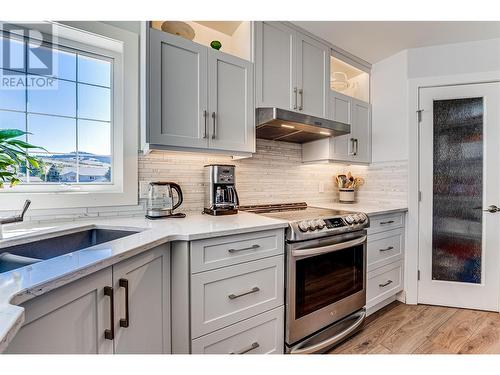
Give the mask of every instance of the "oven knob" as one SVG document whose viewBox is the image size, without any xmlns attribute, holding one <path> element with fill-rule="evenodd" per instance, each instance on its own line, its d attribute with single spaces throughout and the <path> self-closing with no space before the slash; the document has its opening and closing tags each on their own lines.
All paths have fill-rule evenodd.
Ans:
<svg viewBox="0 0 500 375">
<path fill-rule="evenodd" d="M 351 216 L 347 216 L 344 218 L 347 223 L 349 224 L 353 224 L 354 222 L 354 218 Z"/>
<path fill-rule="evenodd" d="M 308 222 L 308 226 L 310 231 L 313 231 L 317 229 L 316 222 L 315 220 L 309 220 Z"/>
<path fill-rule="evenodd" d="M 360 214 L 361 218 L 361 222 L 363 223 L 367 221 L 367 218 L 366 214 L 362 213 Z"/>
<path fill-rule="evenodd" d="M 308 222 L 304 221 L 302 221 L 298 223 L 299 230 L 303 232 L 307 232 L 309 230 L 309 226 Z"/>
<path fill-rule="evenodd" d="M 360 215 L 356 214 L 354 216 L 353 214 L 354 221 L 357 225 L 358 224 L 362 222 L 362 219 Z"/>
<path fill-rule="evenodd" d="M 315 221 L 315 224 L 316 228 L 321 230 L 322 229 L 326 226 L 326 224 L 323 219 L 319 219 Z"/>
</svg>

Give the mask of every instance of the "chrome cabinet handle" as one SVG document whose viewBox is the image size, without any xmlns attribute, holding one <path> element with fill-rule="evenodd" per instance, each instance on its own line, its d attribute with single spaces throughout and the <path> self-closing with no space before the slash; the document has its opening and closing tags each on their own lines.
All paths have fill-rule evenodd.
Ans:
<svg viewBox="0 0 500 375">
<path fill-rule="evenodd" d="M 297 106 L 298 99 L 297 96 L 297 87 L 294 87 L 294 91 L 293 89 L 295 95 L 295 99 L 293 107 L 293 109 L 297 109 L 298 104 Z"/>
<path fill-rule="evenodd" d="M 299 110 L 303 110 L 303 89 L 299 89 L 299 91 L 298 91 L 300 95 L 301 98 L 300 103 Z"/>
<path fill-rule="evenodd" d="M 217 131 L 216 116 L 216 112 L 212 112 L 213 126 L 213 130 L 212 139 L 216 139 L 217 137 Z"/>
<path fill-rule="evenodd" d="M 499 209 L 496 205 L 491 205 L 486 209 L 484 211 L 492 213 L 495 213 L 500 211 L 500 207 Z"/>
<path fill-rule="evenodd" d="M 380 222 L 380 226 L 381 225 L 391 224 L 395 222 L 394 220 L 388 220 L 390 221 Z"/>
<path fill-rule="evenodd" d="M 233 352 L 228 353 L 230 354 L 244 354 L 259 347 L 260 346 L 258 342 L 253 342 L 249 347 L 239 350 L 241 351 Z"/>
<path fill-rule="evenodd" d="M 203 137 L 205 140 L 208 136 L 208 111 L 206 110 L 203 111 L 204 123 L 204 133 Z"/>
<path fill-rule="evenodd" d="M 354 139 L 355 148 L 354 155 L 355 157 L 358 153 L 358 139 Z"/>
<path fill-rule="evenodd" d="M 386 283 L 380 284 L 379 283 L 379 287 L 381 287 L 381 288 L 389 285 L 394 282 L 392 280 L 388 280 Z"/>
<path fill-rule="evenodd" d="M 253 245 L 248 247 L 237 249 L 228 249 L 229 254 L 230 253 L 233 253 L 248 250 L 254 250 L 259 248 L 261 246 L 259 245 L 255 244 Z"/>
<path fill-rule="evenodd" d="M 352 156 L 354 156 L 355 155 L 354 150 L 354 138 L 350 138 L 350 151 L 347 153 Z"/>
<path fill-rule="evenodd" d="M 261 289 L 258 287 L 253 287 L 251 290 L 237 295 L 233 294 L 228 295 L 228 298 L 232 300 L 243 296 L 258 292 Z"/>
<path fill-rule="evenodd" d="M 110 299 L 110 324 L 111 328 L 109 329 L 105 329 L 104 333 L 105 339 L 112 340 L 114 340 L 114 295 L 113 288 L 109 286 L 105 286 L 104 289 L 104 295 L 109 297 Z"/>
<path fill-rule="evenodd" d="M 389 251 L 395 248 L 393 246 L 389 246 L 389 247 L 383 249 L 379 249 L 380 253 L 381 252 Z"/>
<path fill-rule="evenodd" d="M 120 327 L 128 328 L 129 326 L 129 286 L 128 281 L 129 280 L 121 278 L 123 279 L 119 279 L 119 286 L 125 289 L 125 318 L 120 319 L 119 323 Z"/>
</svg>

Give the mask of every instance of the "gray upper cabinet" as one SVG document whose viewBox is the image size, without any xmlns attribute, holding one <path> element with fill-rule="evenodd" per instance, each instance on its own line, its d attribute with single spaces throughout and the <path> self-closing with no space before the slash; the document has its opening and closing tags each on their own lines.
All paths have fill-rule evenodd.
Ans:
<svg viewBox="0 0 500 375">
<path fill-rule="evenodd" d="M 342 94 L 334 91 L 330 91 L 329 98 L 329 118 L 338 121 L 351 124 L 351 133 L 347 135 L 319 140 L 303 144 L 303 149 L 302 158 L 303 162 L 316 162 L 321 161 L 344 162 L 364 164 L 369 164 L 371 160 L 371 108 L 370 104 Z"/>
<path fill-rule="evenodd" d="M 254 119 L 253 63 L 209 48 L 194 42 L 154 29 L 149 29 L 149 121 L 146 134 L 147 143 L 152 147 L 193 150 L 218 150 L 237 153 L 255 153 Z"/>
<path fill-rule="evenodd" d="M 150 29 L 150 94 L 149 98 L 150 106 L 149 143 L 153 144 L 170 146 L 204 148 L 208 147 L 208 136 L 206 126 L 208 107 L 208 77 L 207 66 L 208 52 L 206 47 L 167 33 L 152 29 Z"/>
<path fill-rule="evenodd" d="M 214 149 L 232 151 L 255 152 L 255 131 L 253 98 L 254 94 L 253 87 L 253 63 L 215 50 L 209 50 L 209 106 L 210 110 L 209 143 L 210 147 Z"/>
<path fill-rule="evenodd" d="M 327 103 L 329 88 L 329 64 L 330 48 L 307 36 L 297 33 L 297 57 L 296 55 L 297 71 L 298 101 L 298 110 L 308 114 L 323 117 L 327 117 Z"/>
<path fill-rule="evenodd" d="M 296 109 L 297 107 L 295 100 L 297 92 L 295 54 L 296 47 L 295 40 L 295 31 L 279 22 L 255 22 L 255 39 L 256 91 L 256 102 L 257 107 L 277 107 L 287 109 Z"/>
<path fill-rule="evenodd" d="M 275 107 L 288 109 L 321 117 L 327 116 L 327 102 L 329 87 L 329 63 L 330 48 L 315 40 L 280 22 L 255 22 L 255 51 L 256 73 L 256 89 L 257 107 Z"/>
</svg>

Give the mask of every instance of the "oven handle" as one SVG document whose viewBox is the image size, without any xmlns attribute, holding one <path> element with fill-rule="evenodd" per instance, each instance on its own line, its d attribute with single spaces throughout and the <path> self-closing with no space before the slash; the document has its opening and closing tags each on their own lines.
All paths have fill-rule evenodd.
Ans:
<svg viewBox="0 0 500 375">
<path fill-rule="evenodd" d="M 368 237 L 365 235 L 364 236 L 348 241 L 332 245 L 325 246 L 308 249 L 304 249 L 292 250 L 291 254 L 294 258 L 314 255 L 318 255 L 322 254 L 336 251 L 344 249 L 364 243 Z"/>
<path fill-rule="evenodd" d="M 290 354 L 308 354 L 317 353 L 321 352 L 326 349 L 341 341 L 359 328 L 364 321 L 366 316 L 366 312 L 364 309 L 358 312 L 359 315 L 356 321 L 352 325 L 342 332 L 327 339 L 317 344 L 312 345 L 303 347 L 301 344 L 296 347 L 291 349 Z M 304 345 L 307 341 L 303 343 Z"/>
</svg>

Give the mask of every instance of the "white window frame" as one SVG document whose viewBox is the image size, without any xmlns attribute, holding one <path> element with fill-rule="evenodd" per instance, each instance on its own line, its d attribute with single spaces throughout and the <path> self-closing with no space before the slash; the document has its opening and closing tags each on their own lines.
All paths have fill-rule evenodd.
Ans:
<svg viewBox="0 0 500 375">
<path fill-rule="evenodd" d="M 138 203 L 138 143 L 139 121 L 139 54 L 138 35 L 131 32 L 98 22 L 65 22 L 64 24 L 53 23 L 54 32 L 57 36 L 57 43 L 62 46 L 112 58 L 113 62 L 112 75 L 112 142 L 112 183 L 100 184 L 20 184 L 13 188 L 7 186 L 0 190 L 0 210 L 20 209 L 25 199 L 31 199 L 34 208 L 93 207 L 100 206 L 133 205 Z"/>
</svg>

